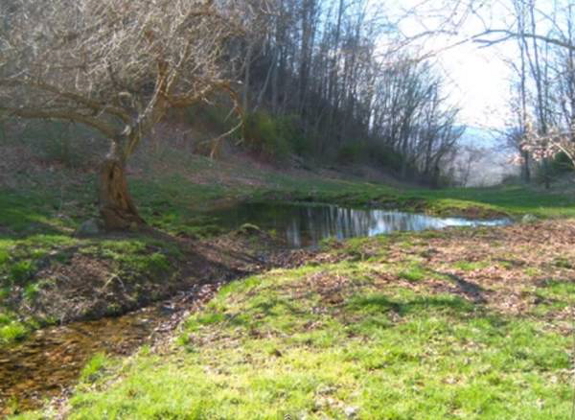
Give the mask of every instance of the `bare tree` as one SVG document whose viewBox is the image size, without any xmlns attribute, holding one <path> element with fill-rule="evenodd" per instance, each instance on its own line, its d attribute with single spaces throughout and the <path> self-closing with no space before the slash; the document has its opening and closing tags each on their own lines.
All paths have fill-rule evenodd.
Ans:
<svg viewBox="0 0 575 420">
<path fill-rule="evenodd" d="M 250 68 L 246 68 L 246 86 L 253 90 L 252 95 L 257 101 L 243 101 L 247 110 L 267 109 L 276 114 L 297 116 L 301 136 L 309 142 L 310 153 L 328 159 L 345 155 L 350 150 L 360 150 L 363 144 L 379 150 L 381 154 L 395 155 L 388 158 L 398 164 L 397 175 L 414 177 L 417 169 L 426 175 L 421 177 L 430 181 L 439 171 L 437 162 L 445 159 L 447 152 L 457 138 L 457 130 L 452 130 L 456 114 L 440 96 L 441 86 L 430 65 L 420 65 L 426 59 L 401 48 L 406 46 L 386 13 L 385 5 L 367 0 L 285 0 L 279 2 L 278 12 L 272 21 L 273 30 L 257 52 L 244 49 L 246 55 L 255 57 Z"/>
<path fill-rule="evenodd" d="M 13 117 L 69 120 L 92 127 L 110 141 L 110 151 L 101 168 L 99 178 L 100 213 L 108 229 L 122 229 L 144 223 L 128 191 L 125 169 L 127 161 L 142 140 L 171 108 L 188 106 L 203 99 L 216 90 L 232 91 L 229 62 L 233 57 L 228 54 L 227 42 L 243 33 L 258 11 L 246 0 L 165 0 L 145 1 L 123 0 L 53 0 L 49 1 L 13 0 L 0 2 L 0 108 L 2 115 Z M 265 2 L 253 2 L 261 8 Z"/>
<path fill-rule="evenodd" d="M 519 66 L 515 66 L 520 77 L 519 91 L 521 106 L 517 107 L 521 116 L 518 131 L 523 133 L 519 145 L 524 163 L 528 162 L 531 155 L 542 163 L 546 184 L 549 159 L 562 151 L 575 165 L 575 114 L 573 110 L 575 103 L 574 83 L 575 77 L 573 61 L 575 57 L 574 20 L 574 6 L 571 1 L 561 0 L 550 2 L 534 0 L 506 0 L 514 14 L 515 27 L 503 28 L 488 28 L 482 33 L 475 36 L 473 40 L 487 46 L 516 39 L 520 50 Z"/>
</svg>

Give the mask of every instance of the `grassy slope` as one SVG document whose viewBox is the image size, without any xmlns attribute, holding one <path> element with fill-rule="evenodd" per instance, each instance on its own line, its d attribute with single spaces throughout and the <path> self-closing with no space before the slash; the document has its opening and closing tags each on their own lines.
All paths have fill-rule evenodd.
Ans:
<svg viewBox="0 0 575 420">
<path fill-rule="evenodd" d="M 50 181 L 31 190 L 1 190 L 0 195 L 0 291 L 0 344 L 9 343 L 26 335 L 30 330 L 42 325 L 59 321 L 57 308 L 33 310 L 17 313 L 16 308 L 32 308 L 46 303 L 41 302 L 42 295 L 54 288 L 58 280 L 51 276 L 50 267 L 70 265 L 77 258 L 103 261 L 112 274 L 116 274 L 129 283 L 135 283 L 143 276 L 168 278 L 174 270 L 173 263 L 180 256 L 179 251 L 172 243 L 143 235 L 134 234 L 121 238 L 111 236 L 91 239 L 81 239 L 73 237 L 73 232 L 81 222 L 93 214 L 93 197 L 83 184 L 66 184 L 67 191 L 57 192 Z M 86 313 L 80 316 L 97 316 L 103 313 L 113 314 L 123 309 L 111 305 L 94 314 Z"/>
<path fill-rule="evenodd" d="M 466 212 L 475 215 L 534 213 L 541 216 L 575 216 L 575 199 L 566 194 L 536 192 L 520 187 L 508 187 L 500 189 L 452 190 L 435 191 L 393 188 L 389 186 L 353 180 L 331 179 L 307 172 L 289 173 L 257 167 L 246 169 L 252 162 L 215 162 L 205 158 L 186 155 L 167 149 L 138 164 L 131 178 L 131 187 L 143 214 L 150 224 L 168 233 L 199 236 L 217 233 L 220 229 L 200 211 L 239 200 L 279 199 L 324 201 L 352 205 L 373 205 L 449 214 Z M 52 278 L 43 278 L 40 274 L 55 263 L 65 264 L 77 254 L 87 254 L 96 260 L 105 260 L 110 267 L 110 275 L 129 273 L 133 281 L 151 269 L 165 277 L 173 276 L 177 269 L 173 262 L 179 253 L 171 244 L 134 234 L 119 243 L 117 238 L 103 238 L 91 240 L 80 240 L 70 236 L 81 222 L 95 215 L 93 175 L 40 169 L 28 174 L 15 175 L 13 188 L 0 189 L 0 343 L 14 341 L 39 325 L 56 321 L 55 315 L 16 314 L 14 307 L 34 306 L 40 295 L 55 284 Z M 123 309 L 112 305 L 109 313 Z M 151 251 L 155 259 L 145 258 Z"/>
<path fill-rule="evenodd" d="M 188 319 L 171 349 L 154 351 L 146 348 L 132 358 L 121 360 L 103 360 L 100 354 L 86 369 L 86 375 L 70 400 L 67 415 L 73 419 L 157 418 L 216 419 L 350 418 L 373 419 L 565 419 L 570 414 L 573 394 L 570 375 L 572 350 L 570 306 L 575 296 L 575 245 L 573 220 L 495 229 L 468 229 L 395 235 L 330 244 L 321 254 L 300 269 L 274 271 L 226 286 L 206 308 Z M 22 416 L 32 418 L 49 415 L 50 411 Z"/>
</svg>

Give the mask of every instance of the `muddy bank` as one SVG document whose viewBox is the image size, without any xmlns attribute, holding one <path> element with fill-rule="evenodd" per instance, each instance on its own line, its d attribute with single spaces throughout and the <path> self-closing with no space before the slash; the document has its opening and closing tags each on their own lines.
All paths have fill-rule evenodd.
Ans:
<svg viewBox="0 0 575 420">
<path fill-rule="evenodd" d="M 22 322 L 43 326 L 93 320 L 109 316 L 119 316 L 172 296 L 178 292 L 214 279 L 226 281 L 260 271 L 271 264 L 271 258 L 282 246 L 269 236 L 259 232 L 243 233 L 235 232 L 208 240 L 197 240 L 169 236 L 156 231 L 142 234 L 112 234 L 94 238 L 67 248 L 60 248 L 33 262 L 36 272 L 23 283 L 14 282 L 1 302 L 0 309 L 6 308 L 17 315 Z M 17 248 L 13 253 L 18 254 Z"/>
<path fill-rule="evenodd" d="M 66 396 L 70 387 L 76 383 L 84 366 L 97 352 L 112 356 L 128 355 L 144 344 L 153 344 L 170 332 L 177 326 L 183 317 L 200 307 L 209 300 L 222 284 L 214 283 L 194 286 L 171 299 L 120 317 L 73 323 L 63 326 L 48 328 L 36 331 L 24 341 L 5 349 L 0 357 L 0 415 L 7 415 L 40 407 L 46 399 Z"/>
<path fill-rule="evenodd" d="M 47 399 L 66 396 L 67 390 L 76 383 L 84 366 L 95 354 L 103 352 L 109 355 L 128 355 L 144 344 L 152 344 L 173 330 L 185 316 L 205 303 L 223 284 L 272 267 L 293 266 L 303 259 L 306 252 L 292 252 L 283 250 L 282 245 L 266 234 L 256 230 L 235 232 L 207 241 L 196 241 L 182 240 L 181 247 L 184 251 L 177 272 L 179 276 L 163 283 L 157 280 L 150 284 L 148 278 L 142 281 L 141 290 L 147 290 L 148 296 L 138 300 L 129 300 L 126 288 L 121 288 L 122 280 L 116 281 L 120 288 L 108 286 L 107 292 L 102 293 L 102 283 L 107 276 L 102 275 L 99 282 L 93 277 L 82 277 L 86 272 L 84 267 L 69 265 L 64 268 L 72 273 L 78 268 L 75 278 L 84 287 L 61 287 L 58 291 L 59 296 L 50 306 L 58 309 L 60 314 L 66 314 L 64 325 L 45 328 L 34 332 L 21 342 L 3 347 L 0 359 L 0 416 L 37 408 Z M 88 320 L 106 312 L 99 312 L 97 308 L 105 308 L 114 304 L 124 315 Z M 151 294 L 152 290 L 160 290 L 160 296 L 170 295 L 169 299 L 153 304 L 148 303 L 158 295 Z M 91 263 L 104 267 L 104 262 L 96 260 Z M 46 311 L 46 304 L 38 307 Z M 52 270 L 63 270 L 56 265 Z M 149 304 L 141 309 L 129 310 Z"/>
</svg>

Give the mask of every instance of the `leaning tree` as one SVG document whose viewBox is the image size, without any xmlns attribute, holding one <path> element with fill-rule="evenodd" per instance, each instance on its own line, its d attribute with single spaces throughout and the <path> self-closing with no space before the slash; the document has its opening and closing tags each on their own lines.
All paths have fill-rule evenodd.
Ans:
<svg viewBox="0 0 575 420">
<path fill-rule="evenodd" d="M 86 125 L 98 131 L 110 143 L 110 150 L 99 171 L 99 193 L 100 213 L 107 229 L 122 229 L 144 223 L 128 191 L 125 168 L 127 161 L 143 139 L 171 108 L 190 106 L 217 90 L 231 91 L 229 67 L 231 58 L 229 45 L 233 40 L 243 36 L 262 6 L 263 1 L 237 0 L 1 0 L 0 5 L 0 112 L 4 117 L 67 120 Z"/>
</svg>

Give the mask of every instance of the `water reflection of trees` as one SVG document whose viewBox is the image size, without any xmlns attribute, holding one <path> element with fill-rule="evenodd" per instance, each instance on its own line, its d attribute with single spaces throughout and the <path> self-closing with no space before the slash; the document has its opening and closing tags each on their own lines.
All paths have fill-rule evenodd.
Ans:
<svg viewBox="0 0 575 420">
<path fill-rule="evenodd" d="M 413 214 L 394 211 L 343 208 L 329 205 L 297 205 L 275 204 L 249 204 L 236 209 L 231 213 L 224 215 L 224 220 L 237 226 L 247 222 L 254 223 L 265 229 L 271 229 L 285 238 L 289 245 L 293 247 L 313 246 L 319 244 L 323 239 L 330 238 L 344 239 L 354 237 L 371 236 L 399 231 L 419 231 L 429 229 L 439 229 L 451 226 L 469 226 L 506 224 L 507 220 L 478 221 L 456 218 L 441 218 L 420 214 Z"/>
<path fill-rule="evenodd" d="M 451 226 L 472 226 L 482 224 L 496 224 L 496 221 L 476 221 L 454 218 L 440 218 L 418 214 L 412 214 L 394 211 L 349 209 L 335 206 L 309 206 L 296 208 L 291 213 L 289 222 L 284 224 L 286 233 L 286 237 L 290 245 L 297 247 L 318 244 L 321 240 L 331 237 L 341 239 L 364 236 L 372 236 L 399 231 L 419 231 L 429 229 L 439 229 Z"/>
</svg>

